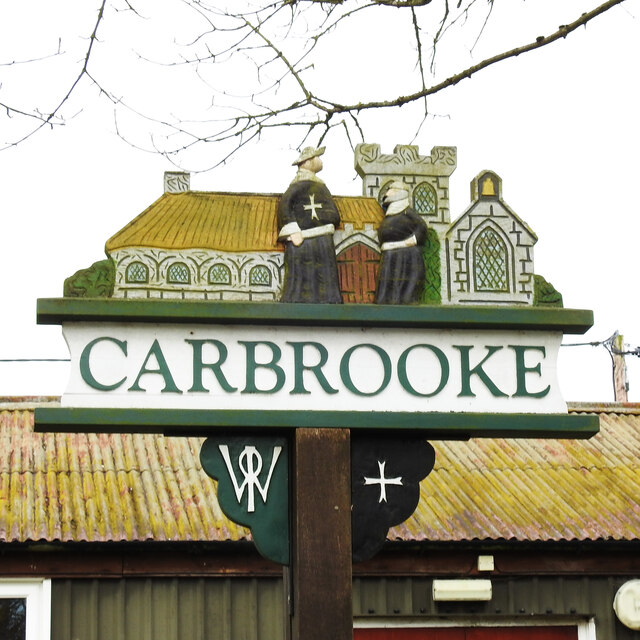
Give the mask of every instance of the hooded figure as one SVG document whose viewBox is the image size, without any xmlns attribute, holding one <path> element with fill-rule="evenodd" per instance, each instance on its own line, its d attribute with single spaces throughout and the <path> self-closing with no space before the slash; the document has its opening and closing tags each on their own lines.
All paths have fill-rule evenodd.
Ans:
<svg viewBox="0 0 640 640">
<path fill-rule="evenodd" d="M 336 206 L 327 187 L 316 175 L 323 167 L 320 157 L 325 151 L 324 147 L 319 148 L 307 147 L 293 164 L 298 167 L 298 172 L 279 202 L 278 213 L 279 240 L 285 243 L 285 269 L 282 302 L 323 303 L 342 303 L 333 236 L 340 219 Z"/>
<path fill-rule="evenodd" d="M 378 230 L 378 236 L 381 247 L 381 262 L 375 299 L 377 304 L 408 304 L 421 302 L 425 280 L 425 267 L 422 252 L 422 248 L 426 241 L 427 229 L 426 223 L 409 205 L 409 193 L 403 182 L 393 182 L 385 194 L 384 201 L 386 208 L 386 215 Z"/>
</svg>

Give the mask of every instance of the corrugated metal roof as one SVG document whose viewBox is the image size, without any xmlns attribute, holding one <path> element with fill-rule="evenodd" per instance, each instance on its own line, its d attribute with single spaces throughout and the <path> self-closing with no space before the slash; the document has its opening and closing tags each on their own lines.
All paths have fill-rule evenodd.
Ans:
<svg viewBox="0 0 640 640">
<path fill-rule="evenodd" d="M 159 541 L 220 541 L 246 539 L 248 531 L 226 519 L 219 508 L 213 481 L 203 473 L 199 460 L 201 438 L 165 438 L 157 435 L 125 434 L 79 434 L 57 433 L 38 434 L 33 432 L 33 411 L 25 408 L 13 410 L 0 410 L 0 541 L 137 541 L 151 539 Z"/>
<path fill-rule="evenodd" d="M 106 242 L 107 253 L 128 247 L 148 247 L 178 250 L 195 248 L 235 252 L 256 251 L 283 251 L 283 245 L 277 242 L 277 208 L 280 194 L 217 193 L 189 191 L 180 193 L 166 193 Z M 356 229 L 372 223 L 376 228 L 384 216 L 376 199 L 363 197 L 338 197 L 334 198 L 341 216 L 342 224 L 353 224 Z"/>
<path fill-rule="evenodd" d="M 249 531 L 228 521 L 219 509 L 213 481 L 202 471 L 199 460 L 201 438 L 169 438 L 153 435 L 109 434 L 37 434 L 33 432 L 33 400 L 20 403 L 0 401 L 0 541 L 134 541 L 152 539 L 160 541 L 218 541 L 246 539 Z M 640 405 L 606 406 L 573 408 L 579 412 L 594 411 L 600 414 L 601 432 L 590 440 L 474 439 L 467 442 L 435 442 L 437 465 L 421 486 L 421 502 L 411 519 L 390 531 L 389 538 L 420 541 L 517 540 L 640 540 Z"/>
<path fill-rule="evenodd" d="M 621 407 L 607 405 L 599 407 L 573 407 L 575 412 L 598 412 L 600 417 L 600 433 L 589 440 L 553 439 L 473 439 L 467 442 L 434 442 L 437 454 L 434 470 L 421 484 L 421 502 L 411 519 L 390 531 L 389 539 L 453 541 L 500 539 L 525 541 L 566 540 L 640 540 L 640 405 Z"/>
</svg>

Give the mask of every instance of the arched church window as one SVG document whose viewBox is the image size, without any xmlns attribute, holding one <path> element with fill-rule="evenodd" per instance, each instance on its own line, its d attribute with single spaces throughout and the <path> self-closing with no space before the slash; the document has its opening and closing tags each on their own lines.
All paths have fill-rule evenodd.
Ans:
<svg viewBox="0 0 640 640">
<path fill-rule="evenodd" d="M 509 292 L 508 267 L 508 255 L 506 243 L 495 230 L 489 227 L 479 234 L 474 242 L 473 249 L 475 284 L 475 291 L 498 292 Z"/>
<path fill-rule="evenodd" d="M 271 286 L 271 274 L 268 268 L 262 265 L 257 265 L 252 268 L 249 273 L 249 281 L 250 285 L 265 286 Z"/>
<path fill-rule="evenodd" d="M 125 275 L 125 279 L 127 283 L 147 283 L 149 279 L 149 274 L 148 267 L 141 262 L 136 261 L 129 264 L 126 268 Z"/>
<path fill-rule="evenodd" d="M 209 270 L 208 277 L 209 284 L 227 285 L 231 284 L 231 273 L 229 267 L 221 263 L 213 265 Z"/>
<path fill-rule="evenodd" d="M 189 284 L 191 280 L 190 272 L 186 264 L 179 262 L 175 262 L 169 266 L 167 273 L 167 282 L 171 284 Z"/>
<path fill-rule="evenodd" d="M 435 215 L 437 211 L 437 195 L 433 186 L 429 183 L 423 182 L 414 189 L 413 196 L 413 206 L 416 212 L 423 215 Z"/>
</svg>

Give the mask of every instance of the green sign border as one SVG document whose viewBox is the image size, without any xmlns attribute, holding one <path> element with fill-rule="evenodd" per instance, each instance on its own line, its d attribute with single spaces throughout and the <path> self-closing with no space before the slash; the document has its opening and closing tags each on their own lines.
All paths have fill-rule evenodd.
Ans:
<svg viewBox="0 0 640 640">
<path fill-rule="evenodd" d="M 172 300 L 80 298 L 51 298 L 37 300 L 37 319 L 39 324 L 58 324 L 74 322 L 277 325 L 286 326 L 361 327 L 387 327 L 439 329 L 559 331 L 565 334 L 584 334 L 593 324 L 593 311 L 558 308 L 481 306 L 403 306 L 350 304 L 334 305 Z M 226 429 L 233 433 L 302 428 L 348 428 L 420 433 L 432 439 L 461 439 L 483 437 L 589 438 L 599 431 L 599 420 L 597 415 L 435 412 L 406 413 L 402 412 L 274 411 L 148 409 L 39 407 L 35 412 L 36 431 L 163 433 L 167 435 L 204 435 Z"/>
<path fill-rule="evenodd" d="M 290 304 L 266 302 L 230 302 L 175 300 L 132 299 L 44 298 L 37 301 L 37 320 L 39 324 L 60 324 L 68 322 L 133 322 L 190 324 L 234 324 L 345 327 L 382 327 L 560 331 L 565 334 L 584 334 L 593 324 L 593 311 L 557 308 L 481 306 L 435 306 L 340 304 L 333 305 L 307 304 Z"/>
<path fill-rule="evenodd" d="M 411 413 L 383 412 L 301 411 L 184 410 L 180 409 L 151 409 L 35 407 L 35 430 L 39 432 L 55 431 L 64 432 L 160 433 L 175 436 L 205 435 L 229 429 L 229 434 L 237 435 L 243 432 L 261 433 L 298 428 L 342 428 L 392 431 L 399 434 L 403 432 L 420 433 L 431 439 L 453 440 L 475 437 L 564 438 L 587 439 L 599 431 L 599 417 L 592 414 L 445 413 L 441 412 Z"/>
</svg>

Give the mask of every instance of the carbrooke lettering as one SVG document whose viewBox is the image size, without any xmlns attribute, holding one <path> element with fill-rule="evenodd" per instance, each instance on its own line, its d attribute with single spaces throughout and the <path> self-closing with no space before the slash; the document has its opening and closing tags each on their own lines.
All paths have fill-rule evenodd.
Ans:
<svg viewBox="0 0 640 640">
<path fill-rule="evenodd" d="M 487 403 L 502 412 L 540 411 L 547 403 L 564 411 L 557 387 L 555 363 L 561 335 L 541 332 L 531 335 L 456 331 L 414 330 L 316 330 L 311 341 L 303 328 L 289 327 L 287 331 L 260 327 L 149 327 L 145 329 L 114 325 L 110 330 L 90 328 L 77 332 L 73 326 L 64 329 L 72 352 L 72 375 L 65 401 L 68 406 L 91 406 L 91 396 L 114 406 L 128 406 L 128 397 L 144 406 L 231 409 L 248 407 L 261 408 L 265 399 L 277 396 L 294 409 L 315 410 L 330 409 L 401 411 L 439 410 L 438 403 L 464 411 L 486 411 Z"/>
</svg>

